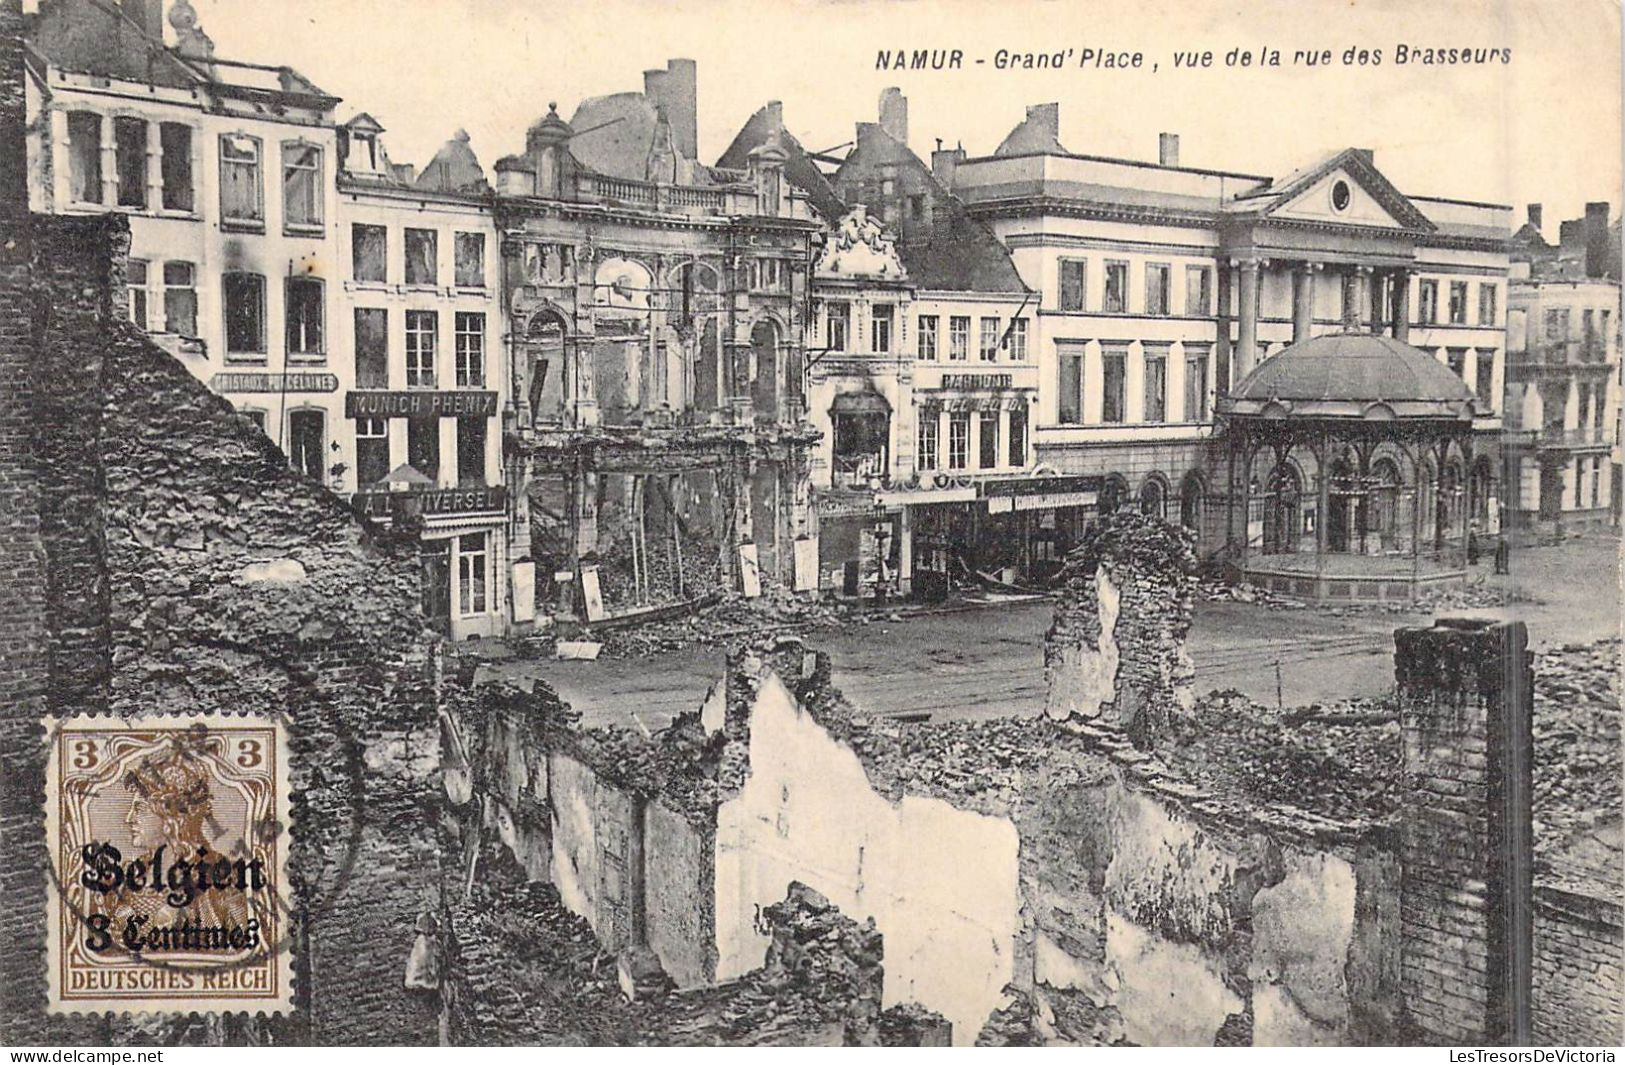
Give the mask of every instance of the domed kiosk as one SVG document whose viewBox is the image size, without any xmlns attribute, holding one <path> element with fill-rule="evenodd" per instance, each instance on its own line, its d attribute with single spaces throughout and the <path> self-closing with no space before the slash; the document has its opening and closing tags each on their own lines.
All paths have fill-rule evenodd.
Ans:
<svg viewBox="0 0 1625 1065">
<path fill-rule="evenodd" d="M 1475 396 L 1463 380 L 1429 354 L 1389 337 L 1360 332 L 1318 336 L 1285 348 L 1258 366 L 1216 403 L 1220 431 L 1214 476 L 1226 485 L 1225 558 L 1242 579 L 1284 595 L 1335 601 L 1410 600 L 1431 587 L 1461 583 L 1466 575 L 1468 538 L 1488 526 L 1494 464 L 1489 455 L 1474 454 Z"/>
</svg>

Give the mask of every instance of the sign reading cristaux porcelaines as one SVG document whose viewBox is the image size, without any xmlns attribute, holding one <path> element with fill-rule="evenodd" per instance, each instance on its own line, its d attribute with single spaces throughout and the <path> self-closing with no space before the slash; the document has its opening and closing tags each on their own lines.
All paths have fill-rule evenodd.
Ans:
<svg viewBox="0 0 1625 1065">
<path fill-rule="evenodd" d="M 289 847 L 288 749 L 282 725 L 260 717 L 219 714 L 202 717 L 146 716 L 124 719 L 89 716 L 46 721 L 49 737 L 45 822 L 54 877 L 48 916 L 49 1007 L 53 1012 L 272 1012 L 291 1008 L 291 946 L 286 865 Z"/>
</svg>

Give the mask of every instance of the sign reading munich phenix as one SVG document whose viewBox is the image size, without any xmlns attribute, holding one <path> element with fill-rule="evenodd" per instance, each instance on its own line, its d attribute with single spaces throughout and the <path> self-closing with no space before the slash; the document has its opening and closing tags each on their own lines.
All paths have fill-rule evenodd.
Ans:
<svg viewBox="0 0 1625 1065">
<path fill-rule="evenodd" d="M 493 391 L 460 390 L 456 391 L 352 391 L 345 394 L 345 417 L 371 417 L 493 416 L 497 411 L 497 394 Z"/>
</svg>

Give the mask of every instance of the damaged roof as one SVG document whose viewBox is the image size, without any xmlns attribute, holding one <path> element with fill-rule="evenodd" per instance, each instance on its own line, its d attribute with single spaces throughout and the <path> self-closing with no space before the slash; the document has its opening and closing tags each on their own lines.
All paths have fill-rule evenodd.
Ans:
<svg viewBox="0 0 1625 1065">
<path fill-rule="evenodd" d="M 479 193 L 489 189 L 483 170 L 469 142 L 469 134 L 464 129 L 460 129 L 439 149 L 414 182 L 417 189 L 428 191 Z"/>
<path fill-rule="evenodd" d="M 792 185 L 807 194 L 813 207 L 824 220 L 833 224 L 846 213 L 847 208 L 809 153 L 794 135 L 781 127 L 778 132 L 780 145 L 786 152 L 785 175 Z M 716 164 L 718 168 L 739 171 L 747 169 L 751 151 L 767 143 L 772 131 L 772 121 L 769 108 L 765 106 L 756 111 L 741 129 Z"/>
</svg>

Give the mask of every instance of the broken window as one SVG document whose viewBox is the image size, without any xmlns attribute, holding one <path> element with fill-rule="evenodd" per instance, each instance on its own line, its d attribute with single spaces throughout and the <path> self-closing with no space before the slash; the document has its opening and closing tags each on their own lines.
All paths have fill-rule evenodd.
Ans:
<svg viewBox="0 0 1625 1065">
<path fill-rule="evenodd" d="M 227 273 L 222 277 L 222 296 L 224 304 L 226 332 L 226 351 L 228 355 L 237 354 L 262 355 L 266 350 L 265 325 L 265 282 L 263 276 L 246 273 Z"/>
<path fill-rule="evenodd" d="M 363 487 L 382 481 L 390 471 L 388 422 L 385 418 L 363 417 L 355 421 L 357 476 L 358 486 Z"/>
<path fill-rule="evenodd" d="M 462 388 L 480 388 L 484 386 L 485 315 L 480 312 L 457 312 L 455 316 L 455 360 L 456 386 Z"/>
<path fill-rule="evenodd" d="M 435 352 L 437 328 L 437 311 L 406 311 L 406 370 L 407 388 L 434 388 L 436 384 L 435 365 Z"/>
<path fill-rule="evenodd" d="M 751 262 L 751 285 L 754 290 L 773 291 L 783 290 L 785 283 L 785 261 L 778 259 L 756 259 Z"/>
<path fill-rule="evenodd" d="M 439 434 L 439 419 L 434 417 L 414 417 L 408 419 L 408 463 L 416 470 L 431 480 L 438 480 L 440 443 Z"/>
<path fill-rule="evenodd" d="M 485 613 L 487 609 L 487 581 L 488 553 L 486 547 L 487 533 L 471 533 L 458 537 L 458 562 L 459 612 L 464 615 Z"/>
<path fill-rule="evenodd" d="M 1059 309 L 1063 311 L 1083 311 L 1085 307 L 1085 283 L 1086 259 L 1062 259 L 1059 264 Z"/>
<path fill-rule="evenodd" d="M 485 485 L 486 475 L 487 419 L 483 417 L 461 417 L 456 420 L 458 484 L 463 485 Z"/>
<path fill-rule="evenodd" d="M 354 334 L 356 387 L 363 389 L 382 389 L 388 387 L 388 323 L 387 310 L 380 308 L 357 308 L 354 312 Z"/>
<path fill-rule="evenodd" d="M 1102 420 L 1106 423 L 1122 423 L 1125 419 L 1125 370 L 1126 354 L 1121 351 L 1108 351 L 1102 355 L 1103 369 Z"/>
<path fill-rule="evenodd" d="M 1128 263 L 1120 261 L 1108 261 L 1105 265 L 1105 280 L 1102 309 L 1105 313 L 1126 313 L 1128 309 Z"/>
<path fill-rule="evenodd" d="M 145 208 L 147 204 L 147 147 L 148 125 L 146 121 L 133 117 L 116 117 L 114 122 L 115 156 L 117 175 L 117 205 L 125 207 Z"/>
<path fill-rule="evenodd" d="M 126 279 L 128 302 L 128 314 L 131 322 L 144 331 L 149 329 L 148 287 L 149 281 L 149 264 L 146 260 L 136 259 L 129 259 L 127 264 Z"/>
<path fill-rule="evenodd" d="M 263 221 L 263 190 L 261 168 L 260 140 L 245 135 L 227 134 L 220 137 L 221 211 L 224 220 L 240 222 L 259 223 Z"/>
<path fill-rule="evenodd" d="M 970 320 L 969 316 L 951 316 L 950 321 L 949 359 L 955 361 L 963 361 L 968 359 Z"/>
<path fill-rule="evenodd" d="M 959 411 L 950 414 L 949 421 L 948 463 L 949 469 L 965 469 L 968 463 L 969 433 L 969 412 Z"/>
<path fill-rule="evenodd" d="M 263 434 L 266 429 L 266 412 L 261 410 L 241 410 L 238 412 L 251 421 Z"/>
<path fill-rule="evenodd" d="M 1000 323 L 997 317 L 981 317 L 980 322 L 979 349 L 979 357 L 981 361 L 996 361 L 1000 338 Z"/>
<path fill-rule="evenodd" d="M 387 230 L 385 226 L 356 223 L 351 225 L 353 277 L 357 282 L 387 282 Z"/>
<path fill-rule="evenodd" d="M 103 203 L 101 144 L 102 138 L 102 116 L 92 112 L 70 112 L 67 117 L 69 152 L 70 197 L 74 202 Z"/>
<path fill-rule="evenodd" d="M 321 356 L 324 350 L 323 337 L 324 326 L 323 283 L 315 278 L 288 278 L 285 289 L 286 351 L 289 356 Z"/>
<path fill-rule="evenodd" d="M 1144 357 L 1144 400 L 1142 421 L 1150 423 L 1160 423 L 1166 421 L 1167 369 L 1166 353 L 1160 351 L 1153 353 L 1148 351 Z"/>
<path fill-rule="evenodd" d="M 405 283 L 409 285 L 435 285 L 437 281 L 437 233 L 432 230 L 406 228 L 404 237 L 405 249 Z"/>
<path fill-rule="evenodd" d="M 938 351 L 938 317 L 934 315 L 920 315 L 917 320 L 917 358 L 923 360 L 936 360 Z"/>
<path fill-rule="evenodd" d="M 319 482 L 324 480 L 325 446 L 325 414 L 319 410 L 295 410 L 288 415 L 289 444 L 288 453 L 291 467 L 308 477 Z"/>
<path fill-rule="evenodd" d="M 894 309 L 892 304 L 875 304 L 872 309 L 872 351 L 876 353 L 888 353 L 891 349 L 891 344 Z"/>
<path fill-rule="evenodd" d="M 284 227 L 309 229 L 320 227 L 323 221 L 322 202 L 322 155 L 320 147 L 299 143 L 283 143 L 282 148 L 284 219 Z"/>
<path fill-rule="evenodd" d="M 996 410 L 982 410 L 980 414 L 979 455 L 979 467 L 985 469 L 997 467 L 999 460 L 1000 412 Z"/>
<path fill-rule="evenodd" d="M 1170 266 L 1164 263 L 1148 263 L 1146 267 L 1146 303 L 1145 314 L 1166 316 L 1169 312 Z"/>
<path fill-rule="evenodd" d="M 455 284 L 460 287 L 478 288 L 485 286 L 485 235 L 480 233 L 456 232 L 454 239 L 454 264 Z"/>
<path fill-rule="evenodd" d="M 194 263 L 182 261 L 167 261 L 163 268 L 165 332 L 188 337 L 197 337 L 197 296 Z"/>
<path fill-rule="evenodd" d="M 162 186 L 162 205 L 165 210 L 191 212 L 194 208 L 194 193 L 191 127 L 180 123 L 161 123 L 160 128 L 160 163 Z"/>
<path fill-rule="evenodd" d="M 1027 439 L 1027 407 L 1023 404 L 1018 404 L 1009 410 L 1009 451 L 1008 460 L 1011 467 L 1022 467 L 1026 465 Z"/>
</svg>

